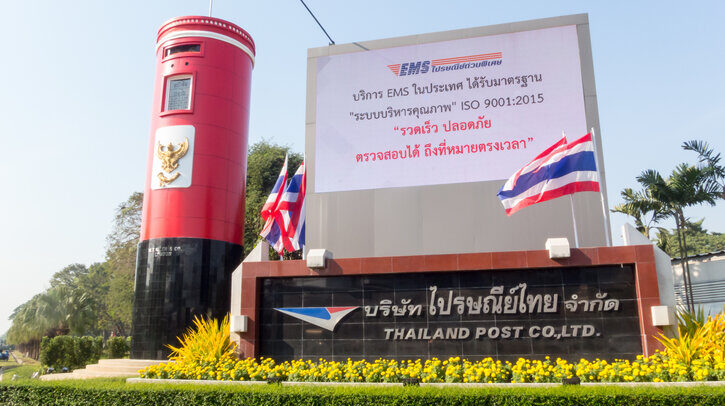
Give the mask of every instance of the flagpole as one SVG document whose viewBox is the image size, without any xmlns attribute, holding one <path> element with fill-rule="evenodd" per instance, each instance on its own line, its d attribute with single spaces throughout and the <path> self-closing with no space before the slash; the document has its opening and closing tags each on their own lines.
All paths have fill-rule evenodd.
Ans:
<svg viewBox="0 0 725 406">
<path fill-rule="evenodd" d="M 306 260 L 307 258 L 305 248 L 305 243 L 301 244 L 302 256 L 302 260 Z M 306 166 L 307 168 L 306 159 L 306 153 L 307 152 L 303 153 L 303 162 L 305 165 L 305 170 L 303 175 L 306 180 Z M 305 213 L 305 229 L 306 227 L 306 211 Z M 306 200 L 306 195 L 307 191 L 305 193 L 305 198 Z"/>
<path fill-rule="evenodd" d="M 574 234 L 575 242 L 575 248 L 579 248 L 579 241 L 576 222 L 574 206 L 573 199 L 573 194 L 569 194 L 573 223 Z"/>
<path fill-rule="evenodd" d="M 280 231 L 280 238 L 283 242 L 284 235 L 286 234 L 286 227 L 284 223 L 284 218 L 283 216 L 282 225 L 283 229 L 281 230 Z M 283 185 L 281 191 L 283 197 L 291 181 L 285 181 Z M 282 243 L 282 251 L 280 255 L 279 253 L 280 259 L 280 261 L 284 261 L 284 243 Z M 287 160 L 287 155 L 286 153 L 285 160 Z M 281 198 L 280 201 L 282 200 Z"/>
<path fill-rule="evenodd" d="M 575 248 L 579 248 L 579 240 L 578 236 L 576 220 L 573 199 L 573 195 L 569 193 L 571 211 L 572 215 L 573 225 Z M 566 138 L 565 132 L 566 131 L 562 130 L 562 138 Z"/>
<path fill-rule="evenodd" d="M 597 169 L 597 173 L 599 178 L 600 188 L 600 195 L 603 214 L 603 221 L 604 225 L 606 246 L 611 246 L 611 232 L 609 223 L 607 220 L 607 212 L 605 198 L 603 194 L 603 179 L 601 175 L 600 166 L 598 160 L 598 153 L 596 140 L 596 136 L 594 127 L 592 127 L 590 131 L 594 148 L 594 152 L 595 164 Z"/>
</svg>

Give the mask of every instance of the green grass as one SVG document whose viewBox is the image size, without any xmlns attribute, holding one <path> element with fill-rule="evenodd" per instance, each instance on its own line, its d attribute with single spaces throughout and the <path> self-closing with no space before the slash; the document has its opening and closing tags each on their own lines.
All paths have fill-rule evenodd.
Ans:
<svg viewBox="0 0 725 406">
<path fill-rule="evenodd" d="M 10 381 L 14 375 L 17 375 L 16 380 L 29 380 L 33 373 L 43 369 L 38 361 L 20 356 L 19 354 L 15 353 L 16 357 L 24 363 L 22 364 L 17 364 L 11 356 L 9 361 L 0 361 L 0 367 L 3 367 L 2 381 Z"/>
<path fill-rule="evenodd" d="M 14 364 L 17 366 L 11 367 L 6 367 L 3 372 L 2 379 L 3 383 L 4 382 L 10 381 L 14 375 L 18 375 L 17 376 L 16 380 L 30 380 L 33 373 L 39 371 L 43 369 L 40 365 L 20 365 Z"/>
<path fill-rule="evenodd" d="M 7 361 L 0 361 L 0 366 L 2 366 L 6 364 L 9 365 L 18 365 L 15 361 L 15 359 L 19 360 L 22 364 L 27 365 L 40 365 L 39 361 L 24 356 L 17 352 L 12 352 L 12 353 L 15 357 L 14 359 L 12 355 L 11 355 L 9 360 Z"/>
<path fill-rule="evenodd" d="M 8 361 L 0 361 L 0 367 L 5 367 L 15 366 L 19 365 L 14 361 L 13 362 L 12 358 Z"/>
</svg>

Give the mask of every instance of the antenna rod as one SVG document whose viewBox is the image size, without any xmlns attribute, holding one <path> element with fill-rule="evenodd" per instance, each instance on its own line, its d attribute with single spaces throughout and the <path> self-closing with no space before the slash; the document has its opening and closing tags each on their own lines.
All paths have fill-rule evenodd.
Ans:
<svg viewBox="0 0 725 406">
<path fill-rule="evenodd" d="M 330 45 L 335 45 L 335 43 L 333 39 L 332 39 L 324 28 L 303 0 L 300 0 L 301 2 L 319 26 L 328 38 L 330 41 Z"/>
<path fill-rule="evenodd" d="M 209 0 L 209 17 L 213 16 L 212 15 L 212 12 L 213 0 Z"/>
</svg>

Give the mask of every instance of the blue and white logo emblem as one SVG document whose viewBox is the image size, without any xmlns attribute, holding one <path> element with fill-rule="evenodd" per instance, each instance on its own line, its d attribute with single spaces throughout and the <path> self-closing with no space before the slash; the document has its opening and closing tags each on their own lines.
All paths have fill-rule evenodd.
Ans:
<svg viewBox="0 0 725 406">
<path fill-rule="evenodd" d="M 359 308 L 359 306 L 354 306 L 350 307 L 308 307 L 286 308 L 277 308 L 273 309 L 282 313 L 300 320 L 302 320 L 330 331 L 333 331 L 335 327 L 346 315 Z"/>
</svg>

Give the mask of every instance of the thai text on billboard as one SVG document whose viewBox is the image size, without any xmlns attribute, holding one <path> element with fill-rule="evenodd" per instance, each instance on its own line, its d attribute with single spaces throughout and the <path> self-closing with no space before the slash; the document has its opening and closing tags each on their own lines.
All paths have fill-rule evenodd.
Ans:
<svg viewBox="0 0 725 406">
<path fill-rule="evenodd" d="M 314 189 L 315 193 L 383 188 L 486 181 L 505 179 L 565 133 L 577 138 L 587 133 L 576 25 L 545 29 L 335 55 L 317 58 L 316 151 Z"/>
</svg>

